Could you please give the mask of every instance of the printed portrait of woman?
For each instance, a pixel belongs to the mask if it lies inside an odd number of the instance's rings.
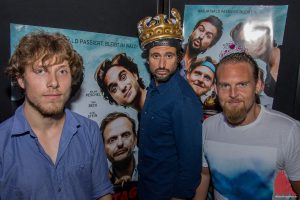
[[[273,32],[272,23],[269,21],[248,21],[246,22],[240,22],[232,29],[230,34],[234,42],[245,48],[246,52],[256,59],[263,61],[266,65],[265,67],[266,71],[265,84],[264,91],[266,95],[274,98],[275,89],[277,80],[280,60],[280,47],[278,47],[274,39]]]

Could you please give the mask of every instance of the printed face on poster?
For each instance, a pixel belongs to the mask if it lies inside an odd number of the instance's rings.
[[[114,35],[72,30],[16,24],[11,24],[11,50],[13,52],[20,39],[25,35],[32,32],[42,31],[49,32],[60,32],[66,36],[76,50],[83,58],[85,70],[82,85],[72,98],[68,106],[71,110],[80,114],[97,122],[101,131],[109,166],[110,171],[109,175],[112,182],[115,186],[115,194],[114,199],[117,199],[121,196],[126,196],[130,199],[136,199],[136,185],[138,177],[137,164],[138,149],[137,144],[137,129],[138,125],[137,114],[143,105],[146,94],[146,87],[149,83],[150,79],[148,72],[141,57],[141,52],[137,38]],[[11,98],[16,100],[21,96],[18,95]]]
[[[280,58],[281,52],[280,48],[283,44],[283,40],[288,6],[259,6],[219,5],[186,5],[184,13],[184,48],[187,55],[183,62],[187,72],[188,72],[193,63],[200,60],[211,59],[211,63],[216,63],[227,54],[236,50],[245,51],[253,57],[257,62],[260,68],[260,76],[266,85],[260,96],[261,104],[272,109],[273,100],[275,93],[278,70],[280,66]],[[209,91],[212,92],[213,88]]]

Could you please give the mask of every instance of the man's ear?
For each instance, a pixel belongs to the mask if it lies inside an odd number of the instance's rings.
[[[259,78],[256,83],[255,93],[258,95],[264,90],[264,86],[265,86],[263,81]]]
[[[19,86],[23,89],[25,89],[24,79],[23,76],[19,76],[17,79],[17,82]]]

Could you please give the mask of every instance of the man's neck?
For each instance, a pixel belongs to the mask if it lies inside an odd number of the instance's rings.
[[[40,144],[43,148],[43,149],[50,158],[54,165],[56,163],[57,153],[58,155],[59,144],[65,120],[65,113],[64,113],[50,117],[46,117],[41,114],[41,113],[31,106],[25,100],[24,107],[24,114],[31,128],[37,137]]]
[[[30,105],[25,100],[24,107],[24,114],[26,118],[32,129],[35,129],[43,131],[50,129],[51,127],[60,126],[64,123],[65,115],[65,113],[57,114],[59,115],[48,116],[44,116],[37,110]]]
[[[135,162],[133,154],[130,158],[127,159],[120,162],[118,162],[112,163],[112,167],[114,175],[118,178],[120,178],[124,176],[129,176],[131,177],[133,173],[135,166]]]

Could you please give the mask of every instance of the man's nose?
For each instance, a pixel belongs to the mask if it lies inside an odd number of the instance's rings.
[[[205,33],[201,31],[202,32],[200,32],[198,37],[201,39],[203,39],[205,34]]]
[[[118,147],[122,147],[124,143],[123,144],[123,140],[122,137],[118,137],[117,142]]]
[[[164,69],[166,65],[166,58],[162,57],[161,57],[159,61],[159,68],[160,68]]]
[[[231,98],[235,98],[238,94],[237,88],[235,87],[231,87],[229,92],[231,93],[229,94]]]
[[[127,88],[127,84],[124,82],[120,82],[118,85],[119,88],[122,93],[126,92]]]
[[[48,87],[57,88],[59,87],[59,82],[57,76],[54,72],[47,72],[49,73],[48,76],[48,81],[47,85]]]

